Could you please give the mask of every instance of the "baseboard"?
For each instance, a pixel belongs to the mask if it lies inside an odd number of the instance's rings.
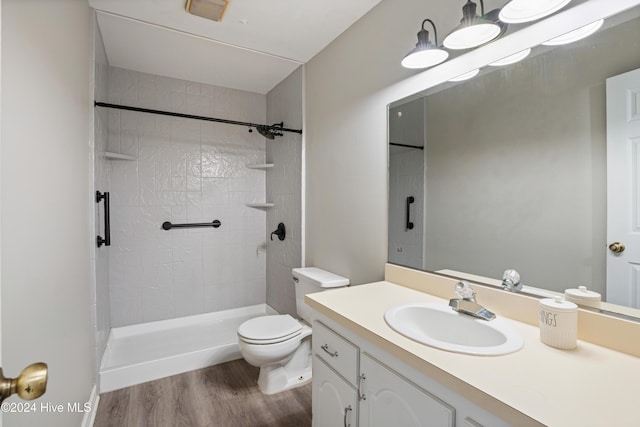
[[[99,394],[97,393],[97,389],[96,385],[94,385],[91,392],[88,402],[91,411],[85,412],[84,416],[82,420],[81,427],[93,427],[98,408],[99,400]]]

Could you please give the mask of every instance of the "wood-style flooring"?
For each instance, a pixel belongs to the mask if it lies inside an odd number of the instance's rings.
[[[256,384],[259,370],[242,359],[130,387],[101,395],[94,427],[304,427],[311,426],[311,384],[273,395],[265,395],[260,392]]]

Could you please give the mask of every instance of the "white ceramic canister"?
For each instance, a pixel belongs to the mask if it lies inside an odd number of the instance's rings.
[[[577,305],[571,302],[563,300],[559,297],[555,298],[548,298],[540,300],[540,338],[543,343],[550,346],[561,349],[574,349],[577,345]]]
[[[565,299],[571,302],[581,305],[598,308],[600,307],[601,299],[601,295],[596,292],[588,290],[585,286],[580,286],[576,289],[565,289]]]

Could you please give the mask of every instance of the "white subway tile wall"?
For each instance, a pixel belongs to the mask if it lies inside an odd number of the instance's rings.
[[[111,327],[198,314],[266,302],[265,251],[265,211],[245,206],[251,202],[265,202],[265,171],[247,169],[246,164],[265,163],[265,138],[245,127],[126,111],[108,110],[108,151],[135,156],[136,161],[109,161],[112,229],[109,268]],[[257,123],[265,123],[267,96],[109,67],[109,97],[98,101]],[[168,231],[161,230],[161,223],[212,222],[215,218],[223,222],[220,228],[175,229]]]

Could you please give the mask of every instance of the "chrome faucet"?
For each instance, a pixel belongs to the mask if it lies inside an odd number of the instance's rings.
[[[449,305],[454,311],[481,319],[489,321],[496,318],[495,314],[478,304],[475,297],[476,293],[470,285],[466,281],[462,281],[456,284],[455,291],[460,298],[450,300]]]
[[[511,292],[519,292],[523,289],[523,285],[520,280],[520,276],[517,271],[512,269],[507,269],[503,274],[502,289],[507,290]]]

